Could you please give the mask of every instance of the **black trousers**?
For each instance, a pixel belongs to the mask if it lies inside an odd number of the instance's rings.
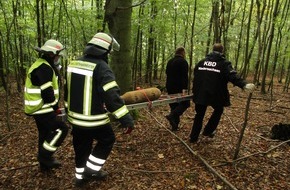
[[[66,137],[68,132],[68,128],[66,124],[64,122],[57,120],[56,115],[56,113],[52,112],[49,113],[36,115],[33,116],[36,122],[37,127],[38,131],[38,154],[41,154],[39,155],[45,157],[49,157],[56,151],[52,151],[46,150],[43,146],[43,145],[45,141],[49,143],[54,139],[57,141],[53,141],[53,146],[55,147],[59,147],[62,143]],[[61,135],[59,137],[58,135],[61,131]],[[55,138],[57,135],[57,139]]]
[[[201,130],[203,125],[203,120],[208,106],[205,105],[195,104],[195,112],[196,112],[192,128],[191,132],[190,137],[192,141],[197,141]],[[219,123],[221,116],[223,113],[224,107],[220,106],[212,106],[214,110],[204,129],[203,134],[205,135],[209,135],[213,133],[216,129]]]
[[[186,101],[184,101],[177,103],[173,103],[169,104],[171,110],[170,114],[174,119],[175,123],[178,125],[180,121],[180,116],[186,111],[189,106],[190,108],[190,100]]]
[[[115,135],[112,128],[110,124],[109,124],[93,129],[89,129],[82,127],[77,126],[73,126],[72,132],[73,138],[73,145],[75,153],[75,162],[76,168],[84,168],[89,157],[91,153],[94,157],[106,160],[111,152],[112,149],[115,142]],[[97,142],[93,148],[93,143],[96,139]]]

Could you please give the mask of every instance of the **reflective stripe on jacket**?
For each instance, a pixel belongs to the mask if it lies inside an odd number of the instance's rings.
[[[40,86],[36,86],[32,84],[31,77],[31,73],[42,64],[45,64],[51,67],[49,63],[45,60],[40,58],[31,66],[27,74],[24,91],[24,109],[25,113],[31,115],[48,113],[53,111],[53,110],[52,106],[56,105],[58,103],[59,95],[58,77],[56,75],[54,71],[53,72],[53,76],[52,81],[50,81]],[[53,102],[44,104],[44,102],[41,96],[41,91],[46,89],[50,87],[52,87],[54,90],[55,101]]]
[[[82,127],[93,128],[104,125],[110,122],[109,115],[108,117],[107,111],[104,107],[104,99],[105,93],[109,93],[110,95],[114,96],[115,91],[111,90],[118,88],[117,82],[113,80],[109,80],[103,83],[97,80],[95,74],[103,71],[101,67],[100,69],[98,63],[81,60],[74,60],[68,65],[67,72],[67,79],[66,83],[67,89],[67,97],[65,105],[68,109],[68,121],[72,124]],[[111,108],[112,106],[108,104],[114,104],[116,108],[111,111],[115,118],[119,119],[125,115],[129,112],[126,106],[120,103],[120,105],[113,101],[105,105]],[[114,80],[114,76],[110,76],[110,72],[106,77]],[[101,74],[97,76],[103,76]]]
[[[111,121],[106,113],[102,114],[92,114],[91,111],[92,98],[93,78],[93,72],[97,64],[91,62],[81,61],[77,61],[73,61],[68,65],[67,72],[67,79],[68,95],[68,99],[66,103],[68,107],[68,121],[72,124],[79,126],[88,127],[92,127],[101,126],[106,124]],[[72,97],[74,102],[74,97],[79,95],[83,97],[82,100],[81,107],[74,110],[70,109],[71,105],[70,103]],[[71,82],[75,76],[79,77],[80,81],[83,81],[78,84],[79,94],[71,94]]]

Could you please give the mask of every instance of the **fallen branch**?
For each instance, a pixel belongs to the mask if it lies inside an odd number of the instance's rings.
[[[279,140],[270,139],[257,134],[256,136],[261,138],[265,140],[266,141],[274,142],[278,142]]]
[[[240,149],[240,148],[244,134],[244,132],[247,126],[248,117],[250,105],[250,102],[252,97],[252,93],[250,93],[247,100],[245,112],[245,116],[243,126],[240,132],[240,134],[237,145],[236,144],[236,149],[234,154],[234,158],[235,160],[238,156]]]
[[[186,142],[185,142],[179,137],[165,126],[157,119],[148,111],[146,109],[146,111],[161,127],[165,129],[178,139],[179,141],[183,143],[188,150],[194,155],[198,157],[198,159],[202,161],[205,166],[215,175],[220,179],[233,190],[237,190],[237,188],[228,181],[217,172],[205,159],[194,151],[188,146]]]
[[[182,173],[186,172],[191,173],[197,173],[195,172],[191,172],[195,169],[197,169],[200,167],[197,167],[185,170],[173,171],[159,171],[153,170],[155,171],[149,170],[145,170],[135,169],[124,167],[125,170],[135,171],[136,172],[151,173]]]
[[[276,113],[276,114],[280,114],[284,115],[286,112],[275,111],[271,110],[265,110],[265,112]]]
[[[11,131],[13,132],[10,132],[4,135],[1,135],[0,142],[5,142],[3,141],[9,138],[9,137],[16,133],[16,131]]]
[[[18,167],[6,169],[4,169],[6,170],[2,169],[0,171],[1,172],[16,171],[17,170],[26,168],[31,167],[38,166],[38,163],[31,163],[33,164]]]
[[[286,143],[290,142],[290,139],[286,141],[284,141],[276,146],[273,147],[268,150],[267,151],[254,153],[246,156],[241,157],[230,162],[227,163],[233,163],[243,160],[252,156],[259,155],[263,155],[267,154],[271,151],[276,149]]]
[[[233,123],[229,116],[228,115],[224,113],[225,116],[227,117],[231,124],[234,128],[236,132],[240,132],[239,131]]]
[[[290,109],[289,107],[281,106],[277,106],[277,108],[286,109]]]

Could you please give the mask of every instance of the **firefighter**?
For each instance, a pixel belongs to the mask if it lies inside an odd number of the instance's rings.
[[[85,47],[83,56],[70,62],[67,69],[67,75],[65,87],[66,90],[65,95],[66,106],[68,115],[68,120],[72,127],[73,145],[75,153],[75,186],[82,186],[90,180],[100,180],[105,178],[109,174],[102,169],[113,147],[115,140],[115,135],[112,129],[108,115],[108,111],[119,121],[124,129],[124,133],[128,134],[132,131],[134,124],[133,120],[124,102],[120,97],[120,90],[115,80],[115,77],[108,65],[108,54],[113,50],[118,51],[120,47],[117,41],[112,36],[101,32],[94,35]],[[95,140],[97,144],[93,144]]]
[[[34,117],[38,131],[38,153],[37,157],[41,171],[48,170],[60,167],[61,163],[53,157],[53,155],[57,149],[63,142],[68,132],[68,128],[65,123],[57,119],[57,114],[60,114],[60,110],[58,106],[59,98],[59,74],[58,70],[60,67],[59,63],[61,58],[64,54],[64,46],[56,40],[50,39],[41,47],[36,47],[35,50],[39,52],[40,56],[31,66],[28,71],[25,84],[24,95],[25,102],[24,103],[24,110],[26,114]]]

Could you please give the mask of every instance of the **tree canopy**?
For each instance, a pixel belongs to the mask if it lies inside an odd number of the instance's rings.
[[[266,84],[272,84],[273,76],[277,76],[280,82],[284,84],[284,90],[288,90],[290,65],[289,60],[289,16],[290,1],[276,0],[252,0],[238,1],[228,0],[218,1],[176,0],[172,1],[160,0],[127,1],[81,0],[37,0],[33,1],[23,0],[0,1],[1,42],[0,47],[0,68],[1,85],[6,89],[10,89],[6,76],[14,76],[18,83],[17,87],[20,92],[25,76],[26,70],[33,62],[37,55],[33,48],[42,44],[49,38],[57,39],[67,47],[67,60],[77,57],[81,54],[85,44],[98,31],[103,31],[111,33],[119,40],[124,48],[119,54],[113,54],[112,67],[116,73],[117,79],[126,90],[145,83],[153,84],[158,83],[164,79],[164,67],[168,59],[173,55],[174,50],[178,45],[186,48],[191,70],[197,61],[205,56],[211,49],[213,43],[220,42],[224,44],[227,58],[232,61],[236,68],[245,79],[250,73],[256,83],[261,84],[261,92],[266,93]],[[121,80],[129,74],[129,78],[125,78],[127,83]]]

